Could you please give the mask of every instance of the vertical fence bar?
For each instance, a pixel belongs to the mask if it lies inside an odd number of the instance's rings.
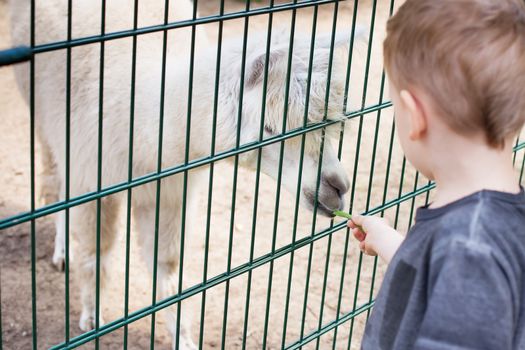
[[[395,134],[395,123],[392,119],[392,124],[390,140],[388,156],[387,164],[386,168],[385,181],[383,192],[382,204],[380,205],[384,206],[386,202],[389,182],[390,176],[390,171],[392,156],[394,136]],[[369,298],[369,304],[373,303],[372,297],[373,299],[373,294],[375,285],[377,268],[377,263],[378,259],[377,256],[374,259],[374,263],[372,275],[370,291]],[[368,319],[370,315],[370,310],[368,308],[366,318]],[[381,217],[385,217],[384,216],[385,211],[383,210],[380,214]],[[383,80],[385,76],[383,71]]]
[[[363,116],[359,116],[359,121],[358,132],[356,144],[357,145],[354,164],[354,168],[352,184],[352,188],[350,198],[350,206],[349,213],[353,212],[353,205],[355,194],[355,185],[357,177],[357,173],[359,164],[359,160],[361,141],[362,136]],[[356,279],[356,283],[354,291],[354,297],[352,310],[356,310],[357,304],[357,298],[359,287],[361,267],[363,256],[362,252],[359,253],[357,272]],[[350,349],[351,340],[353,331],[354,319],[352,318],[350,326],[350,333],[348,343],[348,349]]]
[[[384,189],[383,192],[382,206],[384,206],[386,202],[388,188],[390,175],[390,171],[392,156],[394,136],[395,134],[395,123],[396,122],[392,121],[391,133],[387,165],[386,169]],[[375,283],[375,279],[377,268],[377,258],[376,256],[374,263],[373,273],[372,277],[371,284],[369,299],[369,303],[372,303],[372,298],[374,290]],[[367,311],[367,320],[370,314],[370,308]],[[384,217],[384,209],[381,213],[381,217]]]
[[[343,104],[343,113],[346,113],[348,101],[352,62],[353,58],[353,52],[355,40],[355,35],[357,19],[357,13],[359,0],[355,0],[352,14],[351,35],[349,45],[347,69],[345,79],[345,88]],[[346,228],[345,245],[341,273],[337,308],[336,309],[336,320],[338,320],[340,316],[341,305],[342,301],[342,295],[344,287],[344,280],[346,268],[346,258],[348,251],[348,247],[350,230]],[[334,330],[334,338],[332,349],[335,350],[337,339],[338,326]],[[351,187],[354,187],[356,173],[357,171],[357,162],[354,166],[354,179]],[[351,197],[349,208],[349,214],[352,210],[353,194]],[[344,136],[344,126],[345,122],[342,122],[342,128],[341,143]]]
[[[520,141],[520,137],[518,136],[516,139],[516,141],[514,147],[517,147],[518,146]],[[515,165],[517,154],[517,152],[514,152],[513,157],[513,165]],[[518,134],[519,135],[521,134],[521,130]]]
[[[431,190],[429,190],[426,192],[425,199],[425,205],[426,207],[429,203],[430,195]],[[430,186],[432,182],[432,181],[429,180],[427,183],[428,186]]]
[[[196,26],[192,25],[191,43],[190,52],[190,59],[188,93],[187,114],[186,131],[184,164],[187,165],[189,161],[191,126],[191,114],[193,91],[194,60],[195,44]],[[186,226],[187,195],[188,179],[188,171],[186,170],[183,174],[183,191],[181,215],[181,227],[180,246],[179,263],[178,294],[182,293],[184,266],[184,253]],[[182,301],[177,304],[177,314],[176,329],[175,342],[179,347],[181,317],[182,309]],[[192,20],[195,21],[197,13],[198,0],[193,0],[193,9]]]
[[[401,172],[399,187],[398,193],[398,197],[401,197],[403,190],[404,183],[404,179],[406,167],[406,157],[403,157]],[[396,228],[397,230],[398,224],[398,220],[400,211],[400,207],[401,203],[399,203],[396,207],[396,211],[394,224],[394,228]]]
[[[222,41],[223,33],[223,21],[219,21],[218,30],[218,37],[216,61],[215,83],[213,109],[210,157],[215,156],[215,143],[217,124],[218,105],[221,67]],[[202,284],[206,283],[208,274],[208,264],[209,248],[211,225],[211,217],[212,201],[214,178],[214,169],[215,163],[211,161],[210,168],[208,190],[208,198],[206,224],[203,270],[203,275]],[[199,340],[199,349],[202,349],[204,344],[204,329],[205,319],[206,297],[207,290],[202,291]],[[223,16],[224,12],[224,0],[220,0],[219,16]]]
[[[413,213],[414,215],[415,201],[416,197],[414,196],[411,201],[411,207],[409,216],[408,227],[407,231],[409,231],[412,225]],[[418,183],[419,177],[419,171],[417,171],[415,175],[414,185],[413,187],[413,191],[416,191]]]
[[[523,152],[523,160],[521,162],[520,180],[520,184],[523,184],[523,171],[525,168],[525,152]]]
[[[374,0],[372,6],[372,14],[369,35],[369,39],[365,73],[365,77],[361,107],[362,110],[366,103],[369,73],[371,61],[371,56],[374,33],[375,25],[375,19],[377,7],[377,0]],[[355,184],[359,159],[360,147],[363,122],[363,115],[360,115],[358,137],[358,141],[354,171],[354,179],[353,179],[351,200],[352,202],[355,194]],[[358,292],[360,281],[360,275],[362,264],[363,253],[359,252],[359,262],[358,262],[355,292],[353,306],[353,310],[356,310]],[[350,325],[350,329],[348,341],[348,348],[349,350],[352,339],[355,319],[353,317]]]
[[[67,52],[66,75],[66,118],[65,143],[66,141],[65,150],[65,199],[66,203],[70,198],[70,137],[71,115],[71,58],[72,52],[69,46],[66,51]],[[65,234],[65,259],[64,263],[65,277],[65,343],[68,344],[70,337],[70,309],[69,305],[70,297],[69,273],[70,271],[70,242],[69,238],[70,233],[69,228],[70,216],[70,212],[69,208],[65,208]],[[68,0],[67,40],[71,42],[72,36],[72,0]]]
[[[236,138],[235,149],[239,148],[243,108],[244,86],[246,63],[246,56],[248,35],[249,23],[249,18],[247,15],[244,22],[243,37],[243,43],[240,75],[239,92],[239,102],[237,114]],[[236,153],[234,161],[234,168],[232,194],[232,200],[230,222],[229,242],[227,260],[227,268],[226,273],[230,273],[233,247],[233,237],[235,216],[236,200],[237,183],[239,159],[239,155]],[[229,294],[230,280],[228,279],[225,285],[225,290],[224,311],[221,342],[221,349],[225,349],[226,336],[228,313]],[[247,0],[245,9],[246,13],[250,10],[251,0]]]
[[[323,120],[327,119],[328,107],[329,103],[332,72],[334,47],[336,32],[339,1],[334,2],[333,20],[331,36],[329,60],[328,64],[327,79],[325,97],[324,116]],[[318,330],[321,330],[322,324],[326,291],[327,281],[331,252],[332,240],[333,234],[330,234],[328,238],[324,273],[319,315]],[[342,142],[342,136],[339,141],[338,158],[340,161]],[[316,350],[319,350],[320,342],[320,335],[316,340]],[[330,222],[330,228],[333,227],[333,219]],[[325,129],[323,129],[323,141],[324,139],[324,135]],[[318,167],[322,167],[321,161]],[[329,143],[328,147],[330,147]]]
[[[344,287],[344,280],[346,264],[349,242],[350,230],[347,228],[346,230],[344,248],[342,263],[341,272],[341,276],[340,280],[338,298],[336,310],[336,323],[340,319],[341,309],[342,300]],[[334,328],[334,333],[332,345],[332,350],[335,350],[336,347],[338,327]]]
[[[366,210],[368,212],[370,205],[370,199],[374,170],[375,156],[377,147],[378,135],[380,124],[382,110],[377,111],[376,133],[375,131],[371,170],[370,171],[369,192],[367,197]],[[387,167],[386,171],[385,182],[383,193],[382,206],[386,203],[386,198],[389,178],[391,157],[392,153],[393,140],[391,140]],[[369,303],[372,303],[377,269],[378,258],[377,255],[374,259],[369,297]],[[381,80],[379,104],[383,102],[385,83],[386,78],[384,68],[383,69]],[[392,16],[395,1],[391,0],[389,12],[389,16]],[[366,318],[369,318],[371,309],[368,308]],[[384,218],[384,209],[379,215]],[[395,124],[393,124],[393,129]]]
[[[271,45],[273,19],[273,13],[269,13],[268,19],[266,48],[265,53],[265,62],[263,76],[261,108],[261,117],[259,129],[259,142],[263,141],[265,126],[265,119],[266,107],[267,91],[269,64]],[[256,178],[255,181],[254,200],[252,222],[252,231],[250,241],[250,247],[249,262],[253,263],[256,230],[260,180],[261,170],[262,148],[258,148],[257,153]],[[252,271],[251,268],[248,272],[247,281],[247,287],[245,307],[242,343],[242,349],[245,350],[246,346],[249,318],[250,301],[252,277]],[[274,0],[270,0],[270,7],[274,6]]]
[[[323,127],[322,133],[319,158],[319,161],[317,169],[316,186],[314,205],[313,212],[313,217],[310,236],[313,237],[315,233],[316,221],[317,217],[318,201],[318,197],[321,179],[321,171],[323,159],[323,153],[325,145],[325,130]],[[306,320],[306,313],[308,302],[310,279],[312,263],[314,242],[312,241],[309,245],[309,255],[307,269],[307,276],[305,286],[305,290],[303,307],[300,339],[303,340],[304,338],[304,328]],[[323,119],[326,119],[326,115],[324,115]]]
[[[374,177],[375,161],[377,150],[377,144],[380,126],[381,120],[381,109],[377,113],[375,128],[375,132],[373,144],[372,155],[369,178],[368,186],[368,190],[365,208],[365,212],[369,212],[370,206],[373,182]],[[378,258],[377,256],[373,258],[373,265],[371,282],[371,286],[369,296],[369,304],[372,300],[372,296],[374,284],[377,265]],[[383,96],[385,81],[385,73],[382,74],[381,82],[379,103],[383,103]],[[371,310],[367,309],[367,319]],[[383,216],[383,213],[380,214]]]
[[[130,104],[130,116],[129,137],[128,172],[128,182],[132,181],[133,175],[133,156],[134,134],[135,102],[136,72],[137,38],[135,34],[132,39],[132,56],[131,79]],[[129,314],[129,292],[130,258],[131,228],[131,223],[132,191],[131,187],[127,192],[126,221],[126,235],[125,258],[125,279],[124,302],[124,318],[127,319]],[[138,0],[134,0],[133,28],[136,30],[138,26]],[[123,348],[127,350],[128,344],[128,324],[125,324],[124,329]]]
[[[370,208],[370,204],[373,181],[375,164],[375,160],[377,149],[378,133],[379,133],[381,118],[381,109],[377,113],[373,146],[371,163],[369,179],[368,187],[368,191],[365,209],[366,212],[368,212]],[[377,256],[374,259],[372,272],[371,285],[369,296],[369,303],[373,302],[372,301],[374,285],[378,259]],[[382,75],[380,93],[380,104],[383,100],[383,96],[385,81],[385,74],[383,73]],[[385,180],[385,189],[383,199],[383,206],[385,201],[387,180]],[[367,311],[367,319],[370,313],[370,308]],[[384,212],[384,211],[380,213],[382,218],[384,216]]]
[[[359,5],[359,0],[355,0],[353,7],[351,29],[351,36],[349,44],[347,69],[345,79],[345,87],[343,105],[343,115],[347,112],[349,92],[350,84],[351,72],[351,68],[354,56],[353,57],[353,52],[355,41],[355,36],[357,21],[357,13]]]
[[[326,128],[322,128],[321,135],[321,142],[319,150],[319,154],[317,171],[315,197],[313,211],[313,217],[311,229],[311,236],[315,235],[316,222],[318,206],[318,199],[321,180],[322,170],[323,156],[325,144]],[[328,106],[330,94],[329,95],[330,88],[334,45],[337,15],[338,3],[336,0],[335,5],[335,10],[333,22],[330,50],[327,73],[327,80],[325,94],[325,102],[323,114],[323,121],[326,121],[328,116]],[[306,311],[308,303],[308,296],[310,280],[314,242],[309,243],[309,255],[307,268],[304,299],[302,317],[300,340],[304,340],[304,328],[306,320]],[[330,234],[327,254],[329,260],[331,241],[331,236]],[[318,6],[315,6],[314,11],[318,10]],[[332,221],[330,225],[334,225]]]
[[[309,257],[307,267],[303,305],[301,321],[300,339],[302,340],[304,336],[304,326],[306,318],[306,314],[308,299],[308,292],[310,280],[310,275],[312,259],[313,251],[313,241],[309,246],[309,250],[308,255]],[[318,5],[314,6],[314,11],[313,15],[315,27],[312,27],[312,36],[310,56],[311,60],[309,67],[309,84],[311,77],[311,72],[313,68],[313,61],[315,45],[315,39],[317,26],[318,10]],[[313,214],[313,218],[311,233],[311,237],[315,230],[315,226],[316,222],[315,219],[316,215],[317,207],[316,203],[314,202]],[[306,122],[308,117],[307,110],[305,116]],[[318,169],[317,180],[319,177],[319,171]],[[318,185],[316,183],[316,192]],[[316,200],[318,194],[316,193]],[[321,146],[321,153],[322,151],[322,145]]]
[[[316,7],[314,7],[309,57],[307,82],[305,98],[305,102],[303,122],[303,127],[306,127],[308,120],[310,101],[312,71],[315,47],[315,40],[316,36],[318,12]],[[299,207],[302,181],[302,172],[304,160],[304,154],[305,148],[306,136],[304,133],[301,137],[301,149],[298,169],[295,205],[294,212],[294,217],[292,233],[292,240],[291,245],[295,245],[298,226]],[[284,348],[286,343],[286,339],[288,319],[288,314],[290,302],[291,288],[295,253],[295,249],[293,249],[290,254],[290,259],[288,275],[283,328],[283,333],[281,347]]]
[[[32,54],[30,64],[30,142],[30,192],[31,190],[30,207],[31,213],[33,213],[35,209],[35,56]],[[32,297],[32,346],[33,350],[37,350],[37,305],[36,282],[36,223],[34,217],[31,220],[31,275]],[[33,49],[35,45],[35,0],[31,0],[30,21],[30,45]]]
[[[100,46],[99,89],[99,106],[98,137],[98,155],[97,178],[97,191],[102,190],[102,174],[103,130],[103,119],[104,73],[105,43],[101,41]],[[100,325],[100,274],[101,264],[100,260],[101,234],[101,198],[97,198],[96,203],[96,274],[95,317],[95,331],[98,332]],[[102,0],[101,19],[101,35],[105,35],[106,5],[106,0]],[[95,337],[95,348],[98,350],[100,345],[100,337]]]
[[[296,11],[292,11],[289,45],[287,68],[286,82],[284,94],[283,117],[281,132],[283,135],[286,131],[286,125],[288,117],[288,108],[290,89],[290,83],[293,60],[293,53],[295,36],[296,18]],[[274,209],[273,231],[271,249],[272,254],[275,252],[280,204],[280,197],[282,177],[282,171],[285,146],[285,141],[280,142],[280,149],[276,190],[276,197]],[[274,261],[272,260],[269,267],[269,271],[265,312],[264,327],[262,343],[262,349],[266,348],[271,300],[273,277]]]
[[[163,131],[164,121],[165,95],[166,75],[167,49],[167,45],[168,31],[164,29],[163,36],[162,67],[161,68],[161,92],[160,99],[159,122],[159,129],[157,163],[157,173],[160,173],[162,169]],[[152,284],[152,305],[156,305],[157,293],[158,255],[159,226],[160,222],[161,180],[159,179],[156,183],[156,197],[155,218],[153,263]],[[155,312],[151,314],[150,349],[153,350],[155,346],[155,336],[156,314]],[[167,25],[169,18],[169,0],[165,0],[164,7],[164,24]]]

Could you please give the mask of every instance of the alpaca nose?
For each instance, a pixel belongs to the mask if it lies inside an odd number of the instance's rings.
[[[304,191],[305,196],[312,206],[317,202],[317,212],[325,216],[329,217],[333,216],[332,212],[335,210],[342,210],[344,207],[344,199],[343,195],[349,190],[349,182],[344,174],[332,173],[323,174],[321,178],[321,183],[319,187],[317,195],[315,190],[312,188],[306,188]]]
[[[319,206],[323,209],[319,212],[325,216],[332,217],[333,210],[342,210],[344,207],[344,194],[349,190],[349,182],[345,174],[329,173],[330,174],[323,175],[321,179],[321,186],[318,198]]]
[[[335,189],[340,197],[341,197],[346,193],[348,192],[349,188],[349,181],[345,175],[343,175],[334,173],[322,177],[322,181],[327,185]]]
[[[310,208],[317,207],[317,213],[327,217],[333,217],[332,211],[337,210],[342,210],[344,207],[344,203],[343,196],[339,194],[338,190],[331,186],[323,182],[320,187],[317,193],[313,188],[308,187],[303,189],[303,194]]]

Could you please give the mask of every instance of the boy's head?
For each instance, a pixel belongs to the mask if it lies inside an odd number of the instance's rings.
[[[419,91],[428,98],[433,111],[449,129],[462,136],[481,135],[489,147],[502,148],[506,142],[517,134],[525,122],[525,0],[407,0],[388,22],[384,50],[385,66],[395,93],[403,91]]]

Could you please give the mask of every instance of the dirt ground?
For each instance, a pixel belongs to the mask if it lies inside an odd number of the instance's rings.
[[[341,230],[314,243],[304,331],[307,335],[336,318],[342,267],[346,262],[340,315],[352,312],[355,296],[357,306],[367,302],[371,295],[373,258],[363,257],[362,270],[358,272],[359,252],[356,244],[351,239],[345,256],[346,230]],[[0,68],[0,219],[28,210],[30,204],[29,175],[29,112],[17,89],[12,68]],[[28,223],[0,231],[0,268],[2,345],[4,349],[30,349],[32,344],[30,230]],[[371,164],[377,117],[377,112],[363,117],[363,131],[359,155],[356,161],[359,118],[346,122],[342,161],[351,179],[354,175],[354,165],[358,162],[353,209],[360,212],[379,206],[383,200],[392,122],[391,109],[381,114],[375,163]],[[54,227],[52,215],[36,221],[36,283],[38,348],[47,348],[64,340],[65,326],[65,275],[52,266]],[[223,328],[227,327],[225,349],[241,349],[245,314],[248,274],[244,273],[232,280],[229,286],[228,316],[226,326],[222,323],[225,307],[225,283],[207,290],[204,322],[204,349],[220,348]],[[213,193],[208,276],[216,276],[226,271],[232,200],[233,166],[222,160],[216,167]],[[248,262],[251,239],[255,175],[252,171],[241,169],[239,175],[233,239],[232,268]],[[267,305],[270,263],[254,269],[252,276],[246,347],[251,349],[262,348]],[[274,261],[266,349],[276,349],[281,347],[290,256],[286,255]],[[125,216],[122,210],[119,227],[122,234],[112,254],[113,261],[106,295],[102,299],[102,310],[107,322],[122,317],[124,304],[125,244]],[[287,316],[286,344],[292,344],[300,337],[309,252],[309,245],[296,251],[294,258],[289,312]],[[255,245],[255,258],[271,251],[276,189],[275,181],[262,175],[260,188]],[[193,233],[188,235],[184,264],[184,288],[202,283],[205,217],[198,217]],[[137,244],[132,233],[131,250],[130,312],[150,305],[152,281],[139,256]],[[379,1],[366,104],[370,106],[378,103],[381,77],[380,41],[388,11],[387,1]],[[276,242],[276,248],[291,244],[295,198],[283,191],[281,195]],[[150,343],[151,317],[130,324],[128,346],[132,349],[147,349]],[[398,197],[402,160],[398,146],[395,142],[387,189],[387,201]],[[200,333],[201,293],[183,301],[183,315],[192,316],[192,337],[197,343]],[[336,348],[346,348],[349,341],[351,321],[339,326],[336,338],[333,330],[320,337],[320,349],[329,349],[336,340]],[[78,291],[71,276],[70,313],[70,331],[72,336],[80,334],[78,323],[80,309]],[[9,47],[8,25],[5,0],[0,0],[0,48]],[[155,341],[157,349],[169,349],[170,340],[161,317],[156,317]],[[101,350],[122,348],[123,332],[121,328],[101,338]],[[364,74],[356,70],[352,90],[350,106],[358,107],[361,102]],[[306,237],[312,233],[312,219],[309,211],[301,210],[296,238]],[[351,349],[358,349],[367,312],[355,318],[351,339]],[[353,2],[347,1],[340,4],[339,26],[350,27]],[[332,19],[333,5],[320,7],[320,29],[328,32]],[[408,201],[400,207],[399,228],[405,230],[411,217],[410,207],[414,202]],[[370,1],[360,1],[359,22],[369,23],[371,10]],[[217,2],[206,0],[199,4],[201,16],[216,13]],[[228,21],[225,27],[225,36],[238,35],[243,21]],[[412,192],[414,185],[414,171],[407,168],[402,193]],[[264,31],[267,21],[266,15],[251,18],[251,28]],[[312,10],[299,11],[299,25],[310,25]],[[379,262],[373,294],[377,291],[385,267]],[[316,233],[329,226],[330,220],[318,218],[315,229]],[[226,12],[240,9],[245,5],[241,2],[228,2]],[[362,67],[367,53],[360,51],[355,64]],[[200,200],[202,208],[206,207],[207,200],[205,187]],[[395,206],[384,214],[393,220],[396,212]],[[80,348],[92,349],[94,343],[89,343]],[[416,205],[420,205],[425,198],[417,198]],[[313,348],[317,342],[313,341],[305,348]],[[215,27],[211,24],[207,30],[213,32]],[[420,186],[427,182],[419,179]]]

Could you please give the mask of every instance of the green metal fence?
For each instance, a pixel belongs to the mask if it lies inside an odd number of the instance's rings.
[[[377,259],[363,256],[352,241],[344,221],[317,219],[317,205],[308,213],[299,206],[299,190],[294,198],[287,198],[281,190],[284,143],[299,137],[302,149],[299,161],[302,168],[306,134],[321,131],[324,137],[326,127],[337,128],[337,154],[350,175],[351,186],[346,198],[346,210],[390,217],[395,227],[403,231],[410,227],[416,207],[427,202],[435,185],[425,180],[406,163],[396,142],[391,105],[385,93],[386,82],[379,48],[384,22],[394,10],[394,1],[363,0],[345,1],[332,0],[279,2],[218,3],[216,14],[198,15],[199,4],[194,0],[193,18],[169,23],[167,10],[162,24],[139,27],[139,1],[134,2],[133,28],[116,32],[106,32],[106,1],[102,0],[101,26],[99,35],[74,38],[72,34],[72,0],[68,1],[67,41],[36,44],[35,22],[38,14],[31,0],[31,45],[0,52],[0,65],[29,61],[30,88],[29,103],[29,174],[30,209],[0,219],[0,235],[29,224],[30,257],[31,319],[25,320],[33,348],[71,349],[91,344],[96,348],[153,348],[159,345],[155,340],[159,330],[156,314],[171,305],[177,306],[177,339],[183,313],[192,308],[194,314],[192,338],[199,348],[344,348],[358,348],[364,323],[374,303],[373,297],[385,268]],[[137,39],[144,35],[159,32],[164,34],[160,106],[164,105],[167,37],[172,30],[192,28],[192,55],[198,26],[215,25],[217,40],[216,74],[213,105],[214,116],[211,134],[216,132],[217,97],[220,83],[222,41],[228,21],[242,21],[243,52],[242,73],[246,64],[246,42],[252,21],[264,22],[266,53],[269,49],[272,31],[277,24],[289,28],[292,48],[297,24],[300,18],[309,18],[312,44],[317,40],[319,20],[330,23],[331,49],[326,85],[326,108],[328,108],[335,36],[338,26],[346,26],[352,32],[348,42],[345,96],[341,109],[344,120],[329,120],[325,109],[323,120],[312,123],[305,118],[302,128],[286,130],[286,108],[282,130],[274,136],[263,138],[265,109],[263,104],[259,141],[245,144],[240,141],[240,127],[236,131],[235,148],[217,152],[214,137],[208,156],[191,160],[189,153],[189,127],[186,133],[185,162],[167,168],[162,166],[163,117],[161,108],[156,172],[136,177],[132,172],[134,137],[134,110]],[[72,196],[70,192],[70,153],[66,152],[65,199],[41,207],[37,205],[37,159],[35,91],[35,62],[46,52],[64,51],[67,56],[66,81],[71,81],[72,52],[77,46],[100,45],[100,76],[97,190]],[[207,198],[201,201],[198,215],[203,218],[200,264],[201,274],[188,283],[186,269],[197,259],[185,247],[184,219],[197,214],[186,210],[186,193],[182,204],[182,223],[178,292],[162,300],[157,300],[157,271],[155,262],[151,281],[151,302],[143,308],[130,308],[130,296],[138,281],[132,281],[132,199],[134,188],[156,182],[157,207],[154,225],[156,262],[159,243],[159,202],[162,180],[177,174],[183,174],[185,192],[188,185],[188,171],[207,166]],[[95,329],[84,333],[78,331],[71,307],[75,302],[70,274],[69,210],[89,202],[95,202],[97,209],[97,253],[100,247],[102,199],[118,193],[126,194],[124,255],[123,306],[120,316],[103,325],[96,319]],[[105,45],[110,41],[131,38],[133,47],[132,68],[130,72],[130,115],[128,176],[126,181],[104,186],[102,173],[104,104]],[[39,273],[56,273],[39,267],[39,224],[58,212],[65,212],[66,242],[65,276],[58,291],[64,298],[61,320],[62,336],[46,337],[49,310],[38,309],[44,287],[38,283]],[[212,243],[217,232],[212,221],[215,202],[228,202],[228,228],[219,239],[226,242],[221,253],[226,258],[223,266],[211,266]],[[261,173],[261,149],[276,144],[281,145],[277,184],[267,185]],[[9,334],[9,300],[2,296],[0,347],[8,349],[19,346]],[[75,116],[71,109],[71,86],[65,82],[66,91],[65,128],[66,149],[69,150],[71,121]],[[239,172],[239,158],[249,152],[256,152],[257,159],[254,177]],[[145,318],[151,325],[142,329],[150,339],[149,344],[139,346],[130,338],[135,330],[132,326]],[[522,184],[525,165],[525,140],[522,135],[514,147],[514,161],[521,174]],[[358,22],[368,22],[367,48],[359,49],[354,36]],[[192,101],[193,55],[189,64],[188,107],[203,101]],[[237,223],[243,220],[242,215],[247,215],[248,228],[237,244]],[[98,316],[101,302],[99,272],[97,272],[96,311]],[[291,58],[290,48],[287,81],[282,91],[288,101]],[[261,203],[261,192],[273,190],[272,203]],[[280,23],[274,18],[280,13],[290,13],[290,23]],[[0,293],[8,288],[16,288],[16,283],[3,278]],[[227,186],[228,199],[215,195],[220,186]],[[233,158],[233,168],[223,168],[221,161]],[[268,54],[266,54],[264,84],[266,88],[268,76]],[[315,53],[311,48],[308,83]],[[242,104],[244,74],[241,74],[240,106]],[[191,125],[191,107],[187,108],[187,125]],[[213,308],[220,318],[206,316]],[[317,193],[320,182],[320,166],[317,170]],[[243,115],[240,108],[237,112],[238,126]],[[224,182],[217,175],[231,174]],[[109,334],[119,334],[108,341],[104,342]],[[240,296],[229,292],[234,289],[242,292]],[[195,306],[182,305],[193,299]],[[97,254],[97,271],[102,267]],[[248,196],[247,203],[238,193]],[[260,210],[263,204],[271,211]],[[284,219],[289,226],[282,229]],[[323,136],[321,150],[326,146]],[[341,20],[344,12],[347,23]]]

